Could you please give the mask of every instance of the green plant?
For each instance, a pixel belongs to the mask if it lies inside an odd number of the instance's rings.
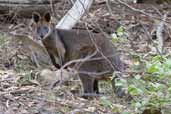
[[[127,34],[122,26],[120,26],[116,31],[115,33],[111,34],[112,38],[112,42],[117,42],[119,38],[120,39],[124,39],[127,38]]]
[[[149,60],[144,62],[146,66],[146,67],[144,70],[143,75],[138,75],[140,74],[135,75],[134,77],[129,79],[128,89],[128,93],[135,97],[132,103],[133,108],[134,106],[135,112],[139,112],[139,113],[146,109],[161,109],[162,112],[168,111],[167,108],[167,107],[171,107],[171,58],[168,56],[162,56],[164,57],[158,56],[154,56]]]
[[[111,103],[111,99],[110,101],[107,97],[104,96],[100,98],[100,104],[105,107],[108,108],[110,108],[112,112],[117,113],[118,111],[119,113],[121,109],[119,108],[121,107],[114,106],[112,102]]]
[[[1,46],[7,42],[8,40],[7,36],[1,33],[0,34],[0,46]]]

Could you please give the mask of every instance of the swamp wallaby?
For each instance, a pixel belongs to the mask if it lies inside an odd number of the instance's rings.
[[[68,62],[74,60],[82,59],[83,61],[72,64],[69,66],[72,67],[77,66],[77,69],[83,86],[84,92],[83,96],[84,95],[95,93],[99,93],[98,86],[98,80],[102,80],[109,79],[114,71],[118,71],[118,72],[122,71],[122,67],[120,59],[116,52],[116,51],[110,39],[104,37],[104,35],[102,34],[93,33],[86,30],[68,30],[56,29],[54,25],[52,23],[51,25],[51,20],[50,13],[46,13],[42,16],[38,13],[34,12],[32,16],[33,16],[33,21],[36,33],[39,38],[41,38],[43,44],[47,50],[52,62],[55,67],[59,68],[64,65]],[[118,96],[122,96],[123,93],[119,91],[114,91],[116,92]],[[55,58],[59,58],[57,63]]]

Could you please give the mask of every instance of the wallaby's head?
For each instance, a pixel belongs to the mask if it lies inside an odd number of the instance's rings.
[[[50,53],[54,55],[58,55],[60,60],[60,64],[62,65],[64,57],[65,57],[65,53],[66,51],[63,43],[58,36],[58,33],[57,35],[56,30],[54,26],[51,22],[51,16],[49,12],[45,13],[42,17],[39,13],[35,12],[32,14],[33,26],[34,31],[35,29],[36,35],[39,38],[37,39],[41,39],[45,47],[48,48],[50,46],[51,46],[52,50],[56,50],[51,53],[50,51]],[[48,50],[50,49],[46,49]],[[57,49],[57,53],[56,51]]]
[[[36,12],[33,12],[32,16],[34,28],[36,33],[38,36],[39,37],[42,39],[49,35],[51,33],[52,27],[51,29],[52,26],[51,21],[51,17],[49,12],[45,13],[42,17],[39,13]]]

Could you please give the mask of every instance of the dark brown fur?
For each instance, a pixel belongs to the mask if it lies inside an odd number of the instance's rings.
[[[99,92],[98,87],[98,80],[103,79],[107,79],[111,76],[114,71],[122,71],[122,67],[121,62],[119,56],[118,56],[115,48],[111,42],[109,38],[105,38],[103,34],[97,34],[89,32],[86,30],[68,30],[56,29],[50,22],[49,18],[50,14],[48,13],[43,16],[43,18],[37,14],[33,14],[33,18],[36,28],[43,26],[47,26],[48,28],[48,32],[41,38],[43,43],[49,54],[52,62],[54,66],[58,68],[70,61],[87,57],[94,53],[96,51],[98,51],[96,55],[90,58],[90,61],[86,61],[81,64],[76,70],[80,71],[79,76],[82,82],[84,93],[97,93]],[[85,73],[81,71],[87,72],[98,73],[106,71],[108,71],[109,72],[102,74],[104,75],[92,75]],[[107,61],[103,56],[109,56]],[[57,63],[55,59],[56,57],[60,59]],[[35,20],[38,18],[35,16],[39,16],[39,21]],[[73,67],[75,64],[70,65]],[[40,35],[40,32],[36,34]],[[91,59],[95,59],[96,60],[91,60]]]

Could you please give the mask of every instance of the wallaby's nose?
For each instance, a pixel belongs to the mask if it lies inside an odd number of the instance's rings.
[[[44,35],[40,35],[41,39],[43,39]]]

